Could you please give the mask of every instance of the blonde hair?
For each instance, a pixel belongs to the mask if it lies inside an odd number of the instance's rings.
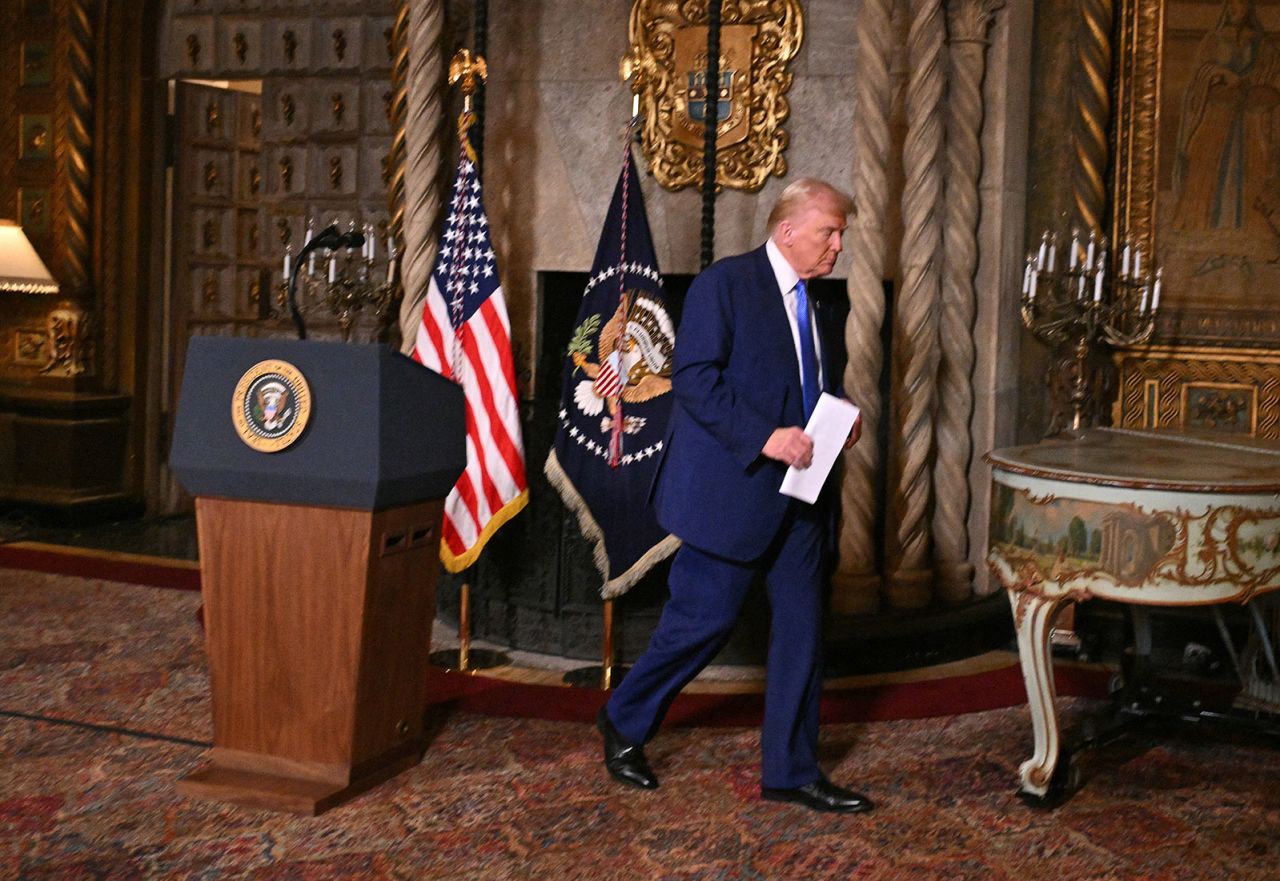
[[[809,177],[802,177],[787,185],[780,194],[769,215],[767,223],[767,234],[772,236],[780,222],[795,216],[817,199],[825,196],[830,199],[844,216],[856,215],[856,205],[852,196],[824,181]]]

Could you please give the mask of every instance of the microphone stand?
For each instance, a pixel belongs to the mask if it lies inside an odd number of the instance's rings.
[[[296,328],[299,340],[306,340],[306,325],[296,301],[296,277],[307,256],[317,249],[336,250],[343,247],[352,248],[363,245],[366,239],[362,233],[354,230],[344,234],[340,233],[336,225],[330,225],[319,232],[302,247],[292,268],[287,286],[287,302],[292,320]]]

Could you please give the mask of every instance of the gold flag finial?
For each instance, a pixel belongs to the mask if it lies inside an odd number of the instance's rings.
[[[461,87],[464,97],[464,112],[471,113],[472,97],[477,87],[477,77],[481,83],[487,81],[487,67],[484,57],[480,55],[474,55],[468,48],[462,48],[455,54],[450,63],[448,73],[448,85],[454,85],[461,80]]]
[[[622,56],[619,65],[619,74],[621,79],[630,82],[632,93],[632,119],[639,116],[640,93],[642,89],[642,82],[640,58],[638,51],[633,48]]]

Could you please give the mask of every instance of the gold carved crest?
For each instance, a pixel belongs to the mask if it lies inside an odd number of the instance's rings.
[[[724,0],[722,7],[719,85],[711,89],[705,81],[709,0],[633,0],[629,37],[636,62],[634,87],[640,97],[643,148],[653,174],[663,186],[673,190],[701,184],[703,175],[703,146],[708,96],[714,94],[717,101],[716,186],[748,190],[758,190],[771,174],[781,176],[787,171],[784,153],[790,139],[782,124],[790,110],[785,96],[794,78],[786,68],[804,39],[800,0]]]

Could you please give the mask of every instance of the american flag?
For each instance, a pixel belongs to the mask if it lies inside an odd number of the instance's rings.
[[[457,173],[413,353],[414,359],[463,386],[467,407],[467,467],[446,500],[440,555],[447,570],[458,573],[474,562],[490,536],[528,503],[528,492],[510,338],[510,325],[483,206],[474,153],[464,133]]]

